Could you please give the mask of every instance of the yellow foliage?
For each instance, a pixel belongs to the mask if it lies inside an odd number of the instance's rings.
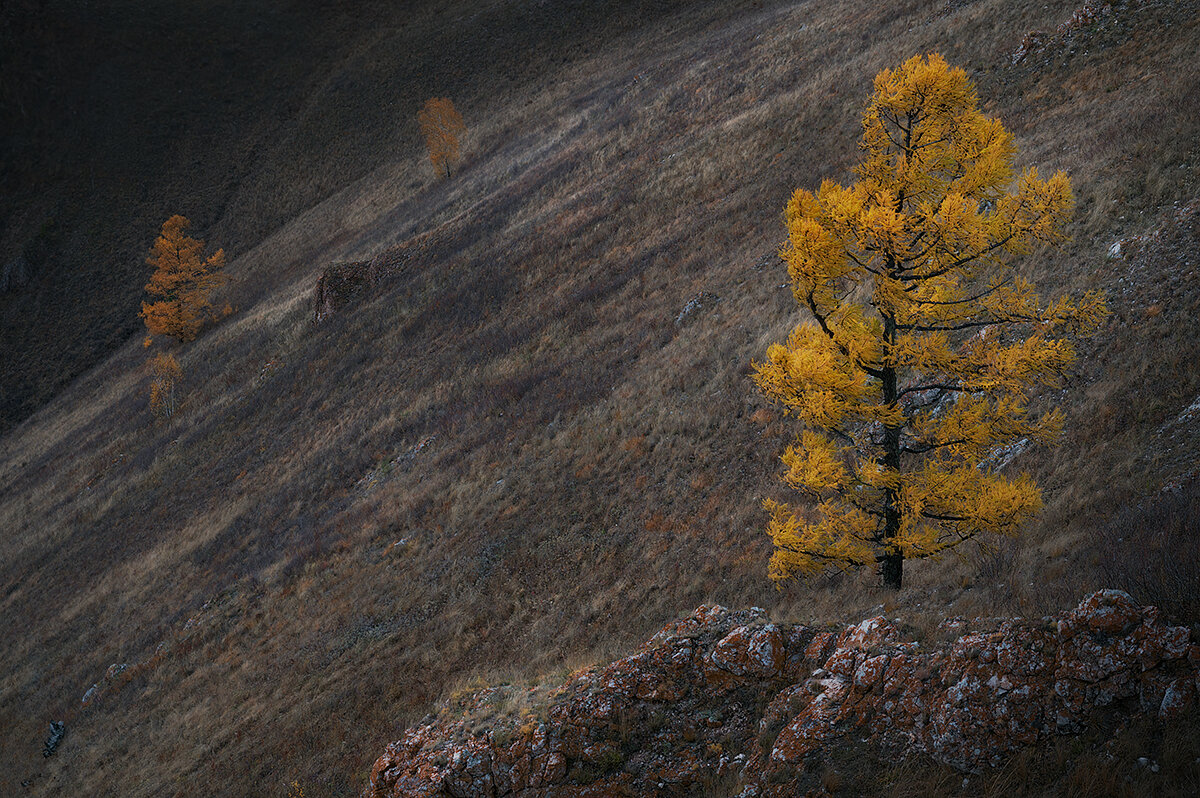
[[[839,451],[829,438],[806,429],[797,445],[789,447],[781,458],[787,469],[782,479],[792,488],[818,495],[829,489],[838,490],[846,484],[848,473]]]
[[[445,170],[446,177],[450,177],[450,163],[458,161],[460,152],[460,137],[467,131],[462,117],[448,98],[430,98],[418,115],[418,123],[425,140],[431,162],[436,170]]]
[[[1061,171],[1044,180],[1034,168],[1015,175],[1013,139],[1000,122],[980,113],[976,91],[965,73],[931,53],[879,74],[863,117],[862,159],[851,187],[824,180],[817,191],[796,190],[784,209],[788,238],[781,251],[798,305],[811,316],[754,366],[757,387],[805,427],[799,440],[783,454],[784,483],[820,502],[810,517],[784,504],[768,502],[770,534],[777,547],[769,568],[772,579],[878,564],[886,584],[899,588],[904,558],[935,557],[982,532],[1013,535],[1041,508],[1039,489],[1028,476],[1007,477],[995,467],[1006,448],[1020,441],[1051,442],[1062,428],[1058,411],[1038,417],[1029,410],[1028,396],[1034,389],[1060,386],[1076,356],[1071,341],[1058,336],[1093,332],[1108,312],[1100,294],[1043,303],[1032,284],[1005,269],[1007,261],[1039,244],[1060,243],[1073,205],[1070,182]]]
[[[165,222],[147,260],[155,270],[145,288],[148,293],[160,298],[150,303],[143,302],[141,314],[150,333],[172,336],[182,342],[194,340],[206,319],[215,318],[210,301],[210,293],[225,280],[221,272],[225,264],[225,254],[221,248],[207,258],[203,258],[204,242],[187,236],[183,233],[190,224],[186,217],[174,215]]]

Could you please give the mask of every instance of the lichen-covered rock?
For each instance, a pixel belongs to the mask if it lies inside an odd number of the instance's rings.
[[[1200,699],[1200,646],[1190,644],[1188,629],[1163,625],[1155,608],[1139,606],[1123,591],[1104,590],[1087,597],[1075,609],[1053,617],[985,623],[957,619],[948,626],[959,638],[931,651],[904,637],[898,624],[880,616],[835,630],[769,623],[762,610],[734,611],[708,604],[664,628],[639,651],[613,663],[579,672],[554,692],[540,711],[478,723],[485,710],[521,688],[488,688],[436,718],[411,729],[376,761],[364,797],[439,796],[687,795],[721,779],[746,795],[793,796],[820,789],[819,772],[812,762],[849,735],[883,747],[918,752],[966,772],[997,764],[1021,747],[1083,728],[1092,712],[1103,706],[1169,720],[1190,711]]]

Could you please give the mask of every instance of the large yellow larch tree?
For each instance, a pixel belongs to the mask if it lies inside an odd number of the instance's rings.
[[[997,467],[1005,448],[1019,441],[1052,442],[1061,431],[1062,412],[1033,413],[1028,400],[1033,389],[1061,385],[1075,356],[1069,336],[1092,332],[1107,313],[1100,294],[1043,303],[1030,283],[1007,265],[1037,245],[1061,243],[1073,203],[1069,179],[1060,171],[1045,180],[1032,168],[1015,177],[1013,138],[998,121],[979,112],[976,91],[965,73],[933,53],[879,74],[863,117],[857,182],[847,187],[826,179],[817,191],[797,190],[785,208],[788,242],[781,248],[795,299],[808,318],[754,366],[757,386],[802,425],[798,440],[783,453],[783,481],[809,500],[799,507],[768,500],[768,531],[775,545],[768,575],[777,582],[834,569],[877,567],[886,586],[900,588],[904,559],[935,557],[983,533],[1013,536],[1041,507],[1040,490],[1026,473],[1011,477]]]

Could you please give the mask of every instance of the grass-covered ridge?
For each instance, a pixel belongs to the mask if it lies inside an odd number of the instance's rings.
[[[301,96],[338,169],[367,152],[332,195],[298,182],[294,202],[273,215],[248,202],[227,217],[192,218],[210,245],[227,247],[235,314],[178,353],[186,399],[168,425],[152,423],[139,336],[0,439],[0,622],[6,630],[0,686],[0,792],[97,795],[282,794],[297,780],[310,798],[358,791],[377,752],[435,700],[479,679],[529,681],[624,650],[701,601],[764,606],[781,617],[838,621],[882,604],[914,618],[1061,608],[1113,578],[1106,517],[1188,478],[1198,438],[1184,415],[1200,391],[1191,321],[1200,305],[1195,279],[1198,118],[1197,3],[1117,3],[1110,18],[1014,65],[1012,56],[1031,27],[1051,31],[1072,16],[1073,3],[724,3],[631,21],[569,61],[514,75],[503,91],[452,97],[468,124],[464,161],[452,181],[437,180],[419,148],[414,105],[406,121],[389,88],[401,79],[400,39],[376,31],[327,80],[357,85],[360,113],[323,114],[334,95],[317,86]],[[1069,171],[1079,203],[1067,249],[1031,255],[1021,267],[1048,291],[1102,288],[1115,312],[1111,325],[1081,353],[1080,375],[1056,401],[1069,409],[1064,446],[1018,456],[1045,487],[1048,510],[1015,551],[915,567],[903,594],[877,591],[874,578],[830,580],[776,594],[767,581],[761,497],[781,495],[775,458],[795,431],[757,398],[747,365],[798,320],[776,249],[790,191],[843,175],[855,160],[859,113],[875,73],[917,52],[937,51],[968,70],[987,109],[1016,133],[1023,163]],[[416,254],[373,298],[314,326],[309,293],[325,264],[371,257],[405,241]],[[355,119],[383,118],[414,133],[388,142],[355,138]],[[79,700],[112,663],[145,663],[88,706]],[[65,717],[69,730],[54,758],[40,757],[48,722]],[[139,261],[171,206],[127,245]],[[675,325],[682,308],[702,290],[721,299]],[[145,269],[123,287],[134,320]],[[1122,258],[1105,257],[1116,239],[1127,241]]]

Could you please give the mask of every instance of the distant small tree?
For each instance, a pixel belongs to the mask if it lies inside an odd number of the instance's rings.
[[[177,384],[182,377],[182,369],[173,354],[159,352],[149,362],[151,371],[150,406],[154,415],[165,420],[174,414],[178,406]]]
[[[225,264],[225,254],[221,248],[207,258],[203,257],[204,242],[187,236],[183,233],[191,223],[185,216],[174,215],[165,222],[147,260],[155,270],[144,289],[157,301],[143,302],[141,314],[150,333],[171,336],[182,342],[193,340],[207,319],[216,317],[210,302],[211,292],[225,281],[221,272]]]
[[[450,178],[450,163],[459,161],[460,153],[460,138],[466,131],[465,123],[451,101],[446,98],[430,98],[418,115],[418,123],[425,139],[431,162],[436,170],[444,169],[446,177]]]
[[[985,532],[1013,536],[1041,507],[1040,491],[1028,474],[1010,477],[1000,472],[1005,450],[1021,441],[1046,442],[1056,439],[1064,418],[1058,409],[1040,416],[1029,408],[1028,395],[1035,387],[1059,387],[1076,355],[1065,334],[1092,332],[1107,312],[1101,295],[1042,304],[1030,282],[1004,267],[1007,259],[1040,243],[1061,243],[1073,202],[1068,178],[1060,171],[1045,181],[1031,168],[1013,184],[1014,143],[1001,124],[978,111],[976,93],[966,74],[934,54],[879,73],[864,115],[858,182],[847,188],[826,179],[816,193],[798,189],[785,208],[788,240],[781,250],[798,306],[810,317],[754,366],[758,388],[802,423],[801,436],[783,455],[783,481],[813,502],[803,509],[767,500],[774,546],[768,575],[776,582],[829,570],[878,566],[885,586],[900,588],[904,559],[935,557]]]

